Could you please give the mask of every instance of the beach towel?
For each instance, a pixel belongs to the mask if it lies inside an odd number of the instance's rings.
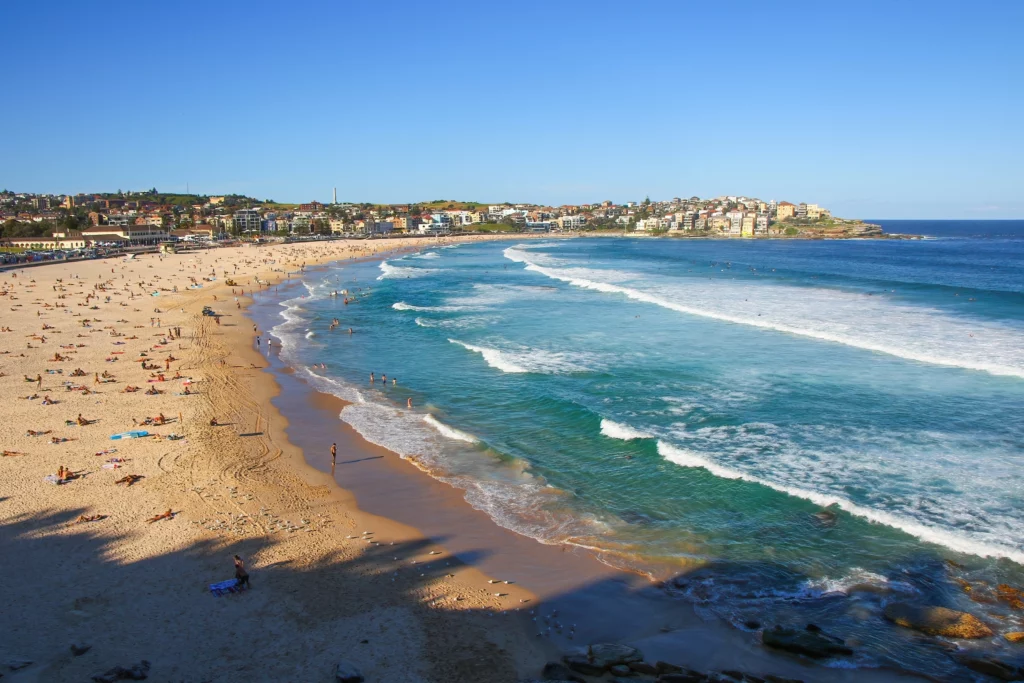
[[[245,590],[245,586],[239,586],[239,580],[234,578],[232,579],[209,585],[209,590],[213,595],[218,597],[227,593],[235,593]]]
[[[127,432],[116,434],[110,437],[111,440],[117,440],[139,438],[149,436],[149,432],[144,430],[132,430]]]

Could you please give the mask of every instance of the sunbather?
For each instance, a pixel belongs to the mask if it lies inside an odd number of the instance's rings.
[[[153,523],[160,520],[165,519],[173,519],[173,513],[171,509],[166,510],[166,511],[146,520],[149,523]]]

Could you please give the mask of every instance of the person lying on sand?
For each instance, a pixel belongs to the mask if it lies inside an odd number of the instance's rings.
[[[85,515],[79,515],[79,517],[75,520],[74,524],[92,522],[99,521],[105,518],[105,515],[101,515],[100,514],[87,516]]]
[[[22,452],[12,451],[8,450],[4,450],[3,449],[2,454],[4,457],[24,455],[24,453]]]
[[[141,475],[130,474],[120,479],[115,481],[115,484],[125,484],[130,487],[132,485],[143,478]]]
[[[37,436],[41,436],[49,434],[53,431],[52,430],[38,431],[30,429],[26,431],[26,436],[34,437]]]
[[[169,509],[164,512],[147,519],[147,523],[153,523],[159,521],[163,519],[173,519],[173,513],[171,509]]]
[[[57,403],[57,402],[52,399],[47,395],[45,395],[41,403],[43,405],[53,405]]]
[[[127,385],[123,390],[123,393],[133,393],[139,391],[140,388],[136,386],[131,385]]]
[[[73,440],[66,437],[51,437],[51,444],[59,444]]]
[[[158,395],[162,393],[161,391],[156,389],[155,386],[151,386],[145,393],[147,395]]]

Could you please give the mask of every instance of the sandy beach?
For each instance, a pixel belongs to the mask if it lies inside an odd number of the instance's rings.
[[[6,407],[0,431],[0,541],[6,558],[0,569],[6,597],[0,619],[2,659],[34,662],[5,676],[10,680],[85,680],[97,672],[150,660],[155,680],[329,680],[339,659],[354,663],[372,680],[515,680],[519,657],[541,657],[512,620],[490,617],[521,605],[532,596],[518,586],[495,585],[411,528],[360,512],[330,478],[311,469],[283,436],[284,422],[268,402],[276,387],[252,347],[254,334],[226,282],[232,277],[248,295],[260,278],[270,288],[304,265],[422,245],[421,239],[232,248],[172,255],[66,263],[3,272],[0,382]],[[213,596],[206,586],[234,577],[233,555],[241,555],[254,587],[244,595]],[[148,431],[145,437],[112,441],[110,436],[135,429]],[[59,484],[51,481],[62,466],[74,477]],[[220,319],[200,314],[206,304],[223,314]],[[140,425],[163,414],[165,424]],[[70,645],[91,648],[75,657]]]
[[[286,374],[266,372],[268,361],[253,345],[267,334],[243,313],[253,296],[271,296],[306,266],[427,246],[425,239],[245,247],[56,264],[0,272],[0,374],[5,410],[0,429],[0,543],[4,606],[0,613],[0,660],[10,681],[82,681],[118,666],[129,668],[147,660],[151,679],[163,681],[333,680],[338,661],[350,662],[370,681],[516,681],[538,676],[542,666],[572,646],[623,637],[650,656],[706,670],[732,668],[805,680],[866,680],[867,672],[826,670],[764,650],[752,635],[698,619],[690,607],[658,600],[644,580],[607,569],[591,557],[540,544],[497,527],[446,486],[340,426],[332,399],[288,386]],[[339,463],[378,458],[381,466],[353,472],[350,483],[364,493],[390,490],[360,510],[355,492],[336,486],[327,450],[336,439]],[[251,590],[214,596],[208,586],[233,579],[237,554],[251,578]],[[296,431],[270,401],[283,392],[300,406]],[[555,623],[559,637],[538,637],[538,618]],[[558,608],[579,616],[578,628],[552,615]],[[464,559],[488,545],[477,562]],[[872,671],[874,681],[898,675]],[[110,438],[136,430],[137,438]]]

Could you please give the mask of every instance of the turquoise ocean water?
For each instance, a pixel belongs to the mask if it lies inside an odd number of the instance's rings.
[[[340,264],[305,276],[303,289],[281,304],[274,334],[282,342],[282,358],[315,387],[353,402],[339,416],[362,434],[464,491],[467,500],[501,525],[546,543],[568,543],[593,549],[604,562],[672,581],[669,593],[750,629],[761,623],[816,621],[861,644],[852,666],[894,662],[942,674],[945,656],[928,643],[895,636],[879,615],[887,600],[910,599],[967,609],[989,619],[999,632],[1022,629],[1020,615],[998,600],[996,584],[1024,585],[1024,222],[882,222],[889,231],[930,235],[921,241],[743,241],[592,238],[506,242],[436,248],[378,263]],[[973,646],[1001,648],[999,637]]]

